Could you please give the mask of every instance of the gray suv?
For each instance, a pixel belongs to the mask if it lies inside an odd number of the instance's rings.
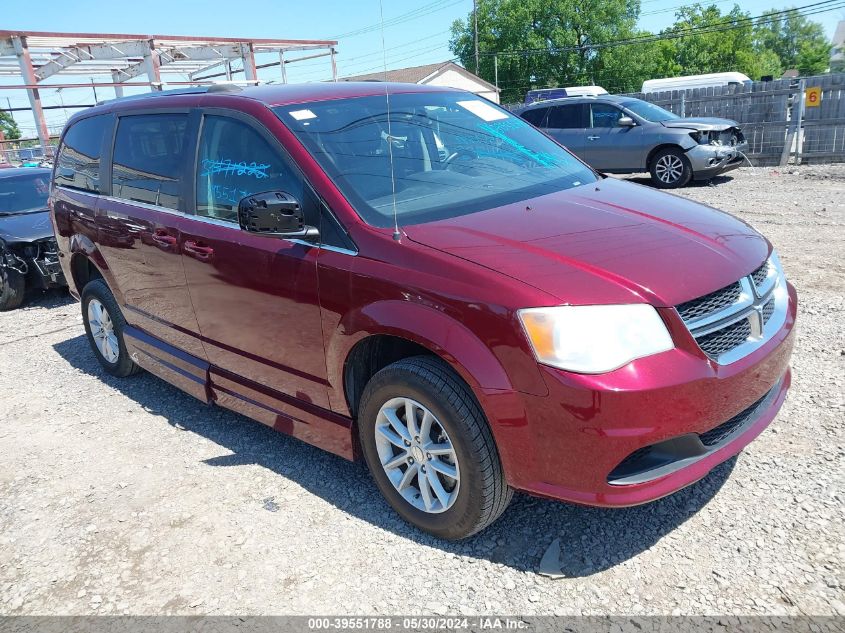
[[[649,171],[656,186],[663,188],[683,187],[692,179],[708,179],[738,167],[744,159],[742,152],[747,145],[737,122],[719,118],[682,118],[654,104],[630,97],[608,95],[597,97],[574,97],[538,102],[518,109],[517,114],[554,138],[596,170],[611,173],[633,173]]]

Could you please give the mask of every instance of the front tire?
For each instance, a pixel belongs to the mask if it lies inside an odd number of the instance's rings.
[[[417,356],[396,362],[376,373],[368,383],[362,396],[358,419],[359,440],[365,459],[378,488],[397,513],[410,523],[440,538],[454,540],[465,538],[482,530],[498,518],[510,502],[512,490],[507,486],[492,434],[482,411],[468,387],[445,363],[433,357]]]
[[[82,317],[89,343],[99,362],[106,372],[117,377],[127,377],[141,370],[130,357],[126,347],[123,334],[126,324],[125,320],[113,295],[105,282],[101,279],[94,279],[84,286],[81,296]]]
[[[0,265],[0,311],[9,311],[18,308],[22,303],[24,299],[25,287],[25,277],[17,271]]]
[[[658,188],[671,189],[683,187],[690,181],[693,175],[691,164],[685,154],[680,148],[669,147],[659,151],[652,159],[650,167],[652,181]]]

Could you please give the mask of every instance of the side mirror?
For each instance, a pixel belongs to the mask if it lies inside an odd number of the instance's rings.
[[[273,237],[313,239],[319,236],[318,228],[304,225],[304,214],[298,201],[290,194],[280,191],[270,191],[254,194],[240,200],[238,207],[238,218],[241,229],[247,231]]]
[[[625,127],[631,127],[636,126],[636,122],[632,118],[627,116],[624,116],[619,118],[617,122],[618,126]]]

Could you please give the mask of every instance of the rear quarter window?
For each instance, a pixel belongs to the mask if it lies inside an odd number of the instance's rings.
[[[105,136],[111,128],[112,119],[110,115],[99,115],[83,119],[73,124],[66,133],[57,157],[55,181],[56,185],[99,194],[100,189],[99,174],[100,158]]]
[[[568,129],[581,128],[585,127],[583,120],[583,106],[579,104],[558,106],[550,108],[549,116],[547,120],[546,127],[554,129]]]
[[[522,112],[520,116],[525,120],[536,127],[543,127],[547,113],[550,108],[537,108]]]
[[[182,206],[182,175],[187,163],[188,125],[188,114],[160,114],[123,116],[119,119],[113,152],[112,195],[119,198],[179,210]]]

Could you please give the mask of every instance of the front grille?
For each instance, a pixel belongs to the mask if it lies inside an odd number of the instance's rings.
[[[697,338],[698,344],[708,357],[715,360],[723,354],[737,347],[749,339],[752,333],[750,324],[748,319],[743,319],[727,327]]]
[[[764,306],[762,310],[762,314],[763,324],[766,325],[773,314],[775,309],[775,298],[771,298]]]
[[[777,290],[783,282],[776,260],[770,259],[735,283],[716,291],[676,306],[678,313],[703,352],[711,359],[722,364],[733,362],[764,342],[767,336],[771,337],[771,331],[766,332],[766,326],[776,315],[785,313],[786,295]]]
[[[767,261],[757,269],[751,275],[753,279],[754,283],[757,287],[761,286],[768,276],[769,272],[769,262]]]
[[[741,286],[739,281],[726,287],[696,299],[689,301],[676,307],[682,319],[686,322],[708,315],[728,307],[735,303],[739,300],[741,293]]]
[[[699,438],[705,446],[710,447],[718,444],[733,433],[736,429],[744,425],[757,411],[774,392],[773,389],[749,407],[722,424],[704,433],[699,434]]]

